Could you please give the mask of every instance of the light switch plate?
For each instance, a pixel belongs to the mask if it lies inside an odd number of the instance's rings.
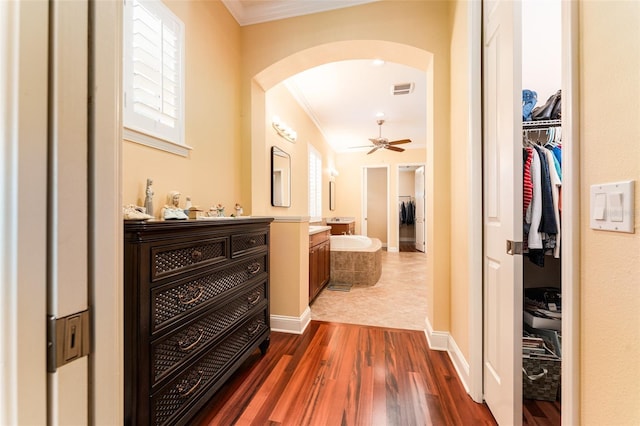
[[[634,233],[634,181],[623,181],[619,182],[592,185],[590,188],[590,225],[591,229],[619,232]]]

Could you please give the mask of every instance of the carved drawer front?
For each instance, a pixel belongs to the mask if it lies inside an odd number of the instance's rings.
[[[244,292],[221,308],[207,314],[198,320],[153,343],[151,347],[151,383],[155,384],[187,357],[197,352],[204,347],[223,332],[229,329],[239,322],[253,309],[264,304],[260,302],[266,301],[266,282],[261,282]]]
[[[266,256],[261,256],[233,265],[208,275],[201,276],[171,287],[156,287],[151,290],[152,331],[156,331],[166,323],[180,315],[200,307],[227,291],[234,288],[266,271]]]
[[[188,270],[224,261],[227,257],[228,249],[228,238],[217,238],[215,239],[202,240],[196,242],[192,241],[188,243],[154,247],[151,250],[151,275],[150,280],[153,282],[168,276]]]
[[[266,311],[263,311],[253,317],[187,370],[151,397],[152,424],[158,425],[173,424],[172,416],[180,411],[192,400],[197,398],[221,375],[225,373],[225,368],[235,357],[239,353],[263,332],[267,330]]]
[[[232,235],[231,239],[232,253],[232,257],[235,258],[244,254],[245,254],[263,249],[267,250],[267,233],[264,231],[252,233]]]

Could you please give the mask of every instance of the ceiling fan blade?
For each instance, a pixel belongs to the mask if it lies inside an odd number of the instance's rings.
[[[409,139],[401,139],[403,140],[399,140],[388,142],[389,145],[395,145],[409,143],[412,141]]]
[[[381,147],[377,146],[375,147],[368,152],[367,154],[370,154],[374,152],[380,148]]]
[[[384,148],[394,151],[399,152],[403,152],[404,150],[403,148],[387,145],[385,145]]]
[[[370,148],[374,146],[371,145],[364,145],[360,146],[355,146],[347,147],[350,149],[367,148]]]

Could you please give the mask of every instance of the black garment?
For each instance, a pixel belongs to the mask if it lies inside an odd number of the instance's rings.
[[[407,210],[404,202],[402,202],[401,205],[401,215],[400,213],[401,220],[401,224],[406,224],[407,216]]]
[[[413,225],[415,222],[415,206],[414,202],[410,201],[407,206],[406,224],[409,225]]]
[[[533,146],[538,152],[541,165],[541,179],[542,201],[542,217],[538,231],[548,234],[558,234],[558,227],[555,219],[555,215],[549,167],[556,167],[553,165],[549,165],[547,161],[547,157],[543,147]]]

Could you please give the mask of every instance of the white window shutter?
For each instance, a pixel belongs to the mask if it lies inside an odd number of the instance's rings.
[[[184,25],[161,1],[127,0],[125,7],[125,23],[124,74],[125,92],[124,123],[126,128],[145,135],[175,144],[184,145],[183,104],[184,80],[183,65]]]

